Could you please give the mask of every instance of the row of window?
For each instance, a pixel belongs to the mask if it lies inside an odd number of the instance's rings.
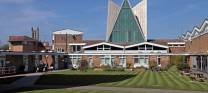
[[[115,64],[115,57],[110,55],[102,55],[101,57],[100,55],[101,65],[105,65],[114,66]],[[133,57],[134,61],[134,64],[148,65],[149,63],[149,56],[135,56]],[[79,65],[80,59],[81,61],[81,56],[70,56],[70,58],[72,62],[72,64],[74,64]],[[119,57],[119,66],[127,67],[126,66],[126,56],[122,55],[120,56]],[[90,64],[88,65],[92,66],[93,62],[93,56],[88,56],[88,61]],[[161,63],[161,57],[159,56],[157,56],[157,64],[160,65]]]
[[[168,50],[165,48],[160,47],[149,45],[140,45],[142,46],[137,46],[129,48],[126,48],[126,50]],[[102,45],[98,46],[85,49],[86,50],[124,50],[122,48],[118,48],[106,45]]]
[[[75,53],[73,52],[80,52],[81,50],[81,46],[77,45],[72,45],[71,47],[70,45],[68,49],[71,49],[67,52]],[[62,48],[55,48],[56,51],[60,53],[62,53],[66,51]]]
[[[171,47],[185,47],[185,45],[183,44],[179,45],[181,44],[177,45],[179,44],[174,44],[170,45],[167,46]]]

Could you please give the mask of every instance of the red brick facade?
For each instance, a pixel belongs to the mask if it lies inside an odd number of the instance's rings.
[[[186,49],[185,47],[186,52],[195,54],[198,53],[202,53],[200,54],[204,53],[208,53],[208,47],[207,47],[208,45],[207,40],[208,42],[208,33],[201,35],[196,38],[194,38],[190,41],[187,41],[186,44]]]
[[[170,47],[169,50],[170,53],[184,53],[185,51],[185,47]]]
[[[63,34],[54,34],[54,40],[51,42],[53,42],[54,50],[57,50],[55,51],[59,50],[66,53],[67,51],[67,53],[71,53],[72,50],[71,47],[70,48],[68,44],[73,43],[83,43],[83,35],[77,35]]]

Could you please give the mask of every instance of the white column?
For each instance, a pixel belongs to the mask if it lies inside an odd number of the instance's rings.
[[[28,55],[23,55],[23,61],[24,67],[25,65],[24,71],[27,72],[29,71],[29,64],[28,59]]]
[[[112,58],[110,54],[110,66],[113,67],[112,62]]]
[[[53,55],[55,56],[55,60],[54,63],[55,61],[54,65],[54,69],[57,70],[58,70],[58,55]]]

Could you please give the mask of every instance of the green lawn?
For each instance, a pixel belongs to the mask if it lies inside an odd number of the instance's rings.
[[[208,83],[206,82],[192,82],[188,77],[182,76],[180,75],[176,69],[176,67],[171,67],[168,71],[158,72],[147,71],[138,73],[139,72],[97,72],[93,71],[85,72],[71,71],[67,71],[52,73],[49,74],[41,77],[37,82],[37,84],[50,85],[61,85],[78,86],[91,85],[104,86],[123,87],[129,87],[148,88],[157,88],[168,89],[187,90],[207,91],[208,91]]]
[[[93,90],[80,90],[66,89],[67,88],[63,89],[42,89],[28,88],[24,88],[20,89],[7,92],[8,93],[135,93],[133,92],[125,92],[111,91],[107,91]],[[138,92],[141,93],[145,93],[143,92]]]

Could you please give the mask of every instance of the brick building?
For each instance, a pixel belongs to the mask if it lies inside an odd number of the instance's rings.
[[[53,32],[53,37],[52,44],[53,42],[52,49],[55,51],[61,53],[70,53],[79,52],[81,51],[81,47],[84,45],[83,40],[83,32],[73,30],[67,29],[64,30]]]
[[[9,44],[10,42],[9,46],[9,50],[15,52],[29,52],[36,51],[40,51],[45,49],[42,43],[35,39],[31,38],[27,36],[10,36],[9,39]]]
[[[193,27],[195,28],[191,31],[193,32],[188,32],[182,36],[182,38],[186,43],[185,47],[186,46],[185,50],[188,54],[189,52],[188,60],[190,64],[192,69],[195,70],[201,71],[207,73],[208,73],[208,42],[207,44],[208,38],[208,20],[206,19],[200,27]]]
[[[178,40],[147,40],[147,15],[146,17],[147,11],[147,4],[146,0],[141,1],[136,8],[132,8],[128,0],[124,0],[122,6],[120,7],[110,0],[109,2],[107,32],[106,36],[106,40],[83,40],[83,33],[79,31],[76,31],[68,29],[54,32],[53,35],[53,50],[59,53],[67,53],[73,66],[80,66],[82,62],[88,62],[90,67],[100,67],[108,65],[111,66],[120,66],[125,68],[128,67],[134,68],[141,67],[149,68],[150,63],[153,62],[165,69],[170,62],[170,56],[181,53],[185,53],[185,42]]]

